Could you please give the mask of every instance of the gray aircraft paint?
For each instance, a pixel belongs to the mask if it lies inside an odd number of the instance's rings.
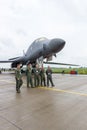
[[[35,63],[37,59],[41,58],[39,57],[47,58],[57,53],[62,50],[65,44],[65,41],[61,39],[56,38],[51,40],[46,38],[39,38],[35,40],[30,46],[24,56],[14,59],[10,59],[10,60],[12,63],[12,67],[16,67],[17,63],[22,63],[20,64],[24,65],[28,63]]]

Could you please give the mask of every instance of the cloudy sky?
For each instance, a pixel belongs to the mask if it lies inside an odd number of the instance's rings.
[[[66,44],[63,50],[57,55],[57,59],[54,58],[53,60],[59,62],[72,63],[74,64],[87,65],[87,14],[87,1],[85,0],[30,0],[0,0],[0,60],[6,60],[10,58],[23,55],[23,50],[27,51],[27,49],[32,42],[36,39],[40,37],[47,37],[48,39],[55,38],[61,38],[65,40]],[[0,67],[4,65],[0,64]]]

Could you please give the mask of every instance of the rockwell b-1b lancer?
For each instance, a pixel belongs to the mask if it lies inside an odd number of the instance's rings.
[[[11,66],[13,68],[15,68],[19,63],[23,65],[21,66],[26,65],[29,63],[32,63],[30,64],[34,65],[38,62],[41,62],[47,64],[47,63],[49,64],[53,64],[68,65],[72,65],[74,64],[69,64],[59,63],[49,62],[49,60],[52,60],[52,57],[57,55],[55,54],[62,50],[65,44],[65,41],[62,39],[56,38],[52,39],[48,39],[43,37],[40,38],[36,39],[29,47],[27,51],[23,56],[12,58],[7,61],[0,61],[0,63],[7,63],[11,62],[12,63]],[[45,59],[47,59],[47,61],[45,62],[42,61]]]

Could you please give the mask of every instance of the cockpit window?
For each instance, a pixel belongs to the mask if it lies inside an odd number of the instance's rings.
[[[48,39],[44,37],[40,38],[39,38],[34,41],[34,42],[38,43],[37,42],[43,41]]]

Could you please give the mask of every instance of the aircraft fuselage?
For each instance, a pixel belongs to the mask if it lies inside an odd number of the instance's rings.
[[[38,38],[40,39],[36,39],[30,46],[24,56],[17,58],[13,60],[11,59],[10,61],[12,60],[12,67],[16,67],[17,63],[21,63],[22,65],[26,65],[28,63],[35,63],[37,59],[40,59],[38,58],[43,57],[43,59],[48,58],[51,56],[55,55],[57,53],[62,50],[65,44],[65,41],[61,39],[56,38],[51,40],[44,38]]]

